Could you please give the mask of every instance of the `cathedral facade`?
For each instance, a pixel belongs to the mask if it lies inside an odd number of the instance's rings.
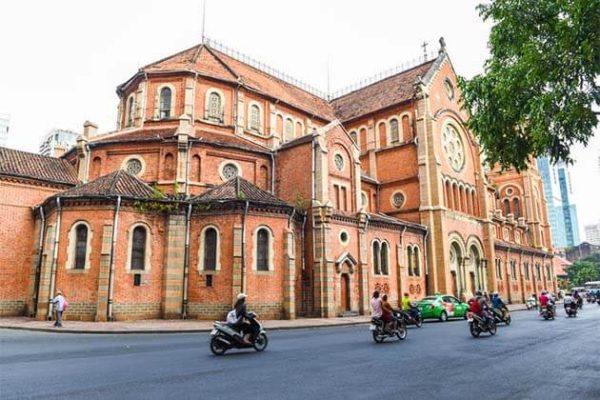
[[[512,302],[522,302],[528,294],[544,289],[555,290],[550,235],[540,176],[533,167],[524,173],[483,169],[479,145],[464,124],[468,116],[460,109],[456,75],[443,44],[437,57],[334,99],[314,94],[206,42],[144,67],[116,89],[119,98],[117,130],[100,134],[93,123],[86,123],[75,148],[55,159],[0,147],[0,242],[6,251],[1,256],[0,315],[31,315],[43,320],[52,314],[49,299],[58,288],[70,299],[69,318],[98,321],[149,318],[222,318],[239,292],[247,293],[250,305],[263,318],[329,317],[368,313],[370,293],[378,288],[397,303],[405,292],[415,299],[439,292],[465,299],[476,290],[497,291]]]

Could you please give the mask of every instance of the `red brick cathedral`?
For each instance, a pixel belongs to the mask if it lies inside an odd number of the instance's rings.
[[[370,293],[377,288],[396,301],[407,291],[414,299],[438,292],[466,298],[476,290],[498,291],[511,302],[521,302],[533,291],[557,289],[552,267],[551,241],[541,180],[535,166],[523,173],[484,170],[477,141],[465,127],[466,114],[461,110],[455,72],[442,41],[438,56],[334,99],[318,95],[206,42],[144,67],[116,89],[119,97],[117,131],[99,134],[93,124],[87,122],[75,148],[55,158],[0,147],[0,315],[31,315],[43,320],[50,315],[49,298],[60,288],[70,300],[69,318],[101,321],[147,318],[222,318],[239,292],[248,293],[250,305],[262,318],[333,317],[351,313],[368,314]]]

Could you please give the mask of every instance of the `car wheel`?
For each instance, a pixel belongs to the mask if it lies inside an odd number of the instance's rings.
[[[446,322],[448,320],[448,316],[446,312],[444,311],[443,311],[440,316],[439,319],[442,322]]]

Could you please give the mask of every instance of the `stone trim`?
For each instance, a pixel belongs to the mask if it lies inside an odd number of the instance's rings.
[[[152,239],[152,231],[149,225],[146,222],[140,221],[134,223],[128,228],[127,233],[127,258],[125,261],[125,269],[126,273],[133,274],[148,274],[151,269],[151,255],[152,249],[151,245]],[[144,270],[131,270],[131,262],[133,239],[133,233],[134,229],[139,226],[143,226],[146,230],[146,238],[145,255]]]
[[[198,261],[197,268],[200,273],[207,274],[216,274],[220,271],[221,267],[220,256],[221,258],[220,244],[221,246],[221,233],[219,229],[216,225],[206,225],[201,231],[199,236],[199,240]],[[217,234],[216,249],[216,259],[215,270],[204,270],[204,256],[205,250],[204,246],[205,240],[205,234],[207,230],[212,228],[216,230]]]
[[[65,269],[69,272],[75,273],[76,272],[83,273],[81,272],[86,272],[91,268],[90,259],[90,255],[92,251],[91,241],[93,236],[93,232],[88,222],[83,220],[79,220],[73,223],[69,231],[68,236],[67,259],[65,265]],[[85,264],[83,269],[76,269],[75,267],[76,238],[76,230],[79,225],[83,225],[86,226],[88,231],[87,236]]]

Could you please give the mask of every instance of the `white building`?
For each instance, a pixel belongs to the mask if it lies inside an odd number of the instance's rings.
[[[72,147],[76,145],[76,140],[79,134],[75,132],[69,130],[61,129],[52,129],[49,133],[45,135],[39,148],[40,154],[48,156],[55,156],[55,148],[58,146],[62,147],[62,151],[68,151]]]
[[[585,232],[586,240],[590,243],[596,245],[600,245],[600,220],[597,224],[587,225],[585,227]]]
[[[6,114],[0,113],[0,146],[6,146],[8,137],[10,122],[10,115]]]

